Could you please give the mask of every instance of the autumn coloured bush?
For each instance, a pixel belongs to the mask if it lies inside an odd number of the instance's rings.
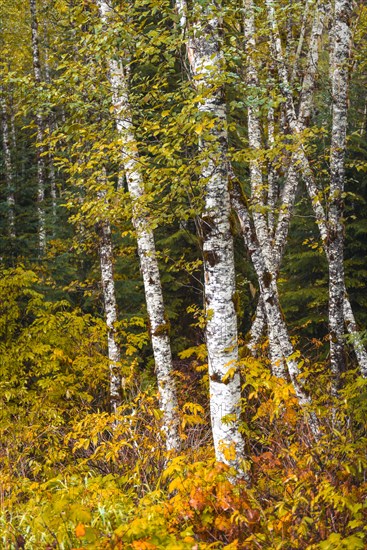
[[[3,297],[2,306],[8,317],[8,337],[4,341],[1,368],[10,374],[2,379],[1,450],[0,495],[1,499],[0,538],[3,548],[122,549],[204,549],[208,548],[245,549],[365,549],[367,519],[366,382],[349,374],[340,396],[332,405],[321,390],[315,403],[321,426],[321,436],[315,440],[308,426],[308,412],[299,407],[292,386],[272,376],[266,364],[246,356],[242,360],[243,394],[241,431],[248,443],[243,470],[247,475],[242,480],[234,469],[214,459],[204,398],[207,381],[203,365],[206,358],[200,349],[185,354],[191,357],[178,372],[181,399],[190,394],[190,401],[182,402],[180,414],[182,439],[186,446],[181,455],[167,454],[160,430],[161,414],[154,389],[140,389],[135,378],[128,380],[125,404],[114,414],[96,409],[94,402],[108,370],[106,362],[96,363],[96,349],[100,346],[94,320],[71,311],[64,305],[45,301],[40,291],[35,289],[36,274],[19,269],[4,274],[3,287],[12,285],[12,293]],[[10,364],[22,373],[22,378],[12,379]],[[28,333],[33,336],[32,354],[26,344]],[[96,373],[101,372],[100,382],[90,376],[90,368]],[[320,368],[319,380],[328,383]],[[330,418],[330,406],[335,414]]]

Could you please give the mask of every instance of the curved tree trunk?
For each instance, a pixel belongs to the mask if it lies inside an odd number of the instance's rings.
[[[333,341],[340,341],[338,334],[343,333],[341,329],[341,318],[344,316],[348,331],[351,335],[354,349],[362,375],[366,377],[367,369],[367,354],[359,334],[356,330],[356,324],[345,286],[344,271],[341,260],[342,255],[340,237],[336,240],[340,243],[334,245],[336,258],[330,258],[330,225],[324,208],[320,200],[319,193],[312,170],[302,145],[293,156],[307,188],[317,222],[323,246],[330,267],[330,259],[332,263],[332,272],[329,276],[335,281],[336,289],[332,283],[332,296],[330,302],[333,327],[337,330],[331,344],[331,349],[339,348],[336,355],[340,355],[341,346],[335,346]],[[298,120],[296,116],[292,95],[282,54],[281,44],[276,22],[274,9],[271,2],[267,0],[269,15],[273,36],[273,49],[283,90],[286,100],[286,115],[288,124],[292,133],[298,134],[304,129],[306,121],[311,111],[311,102],[318,57],[317,44],[322,31],[328,4],[319,3],[317,9],[310,45],[309,69],[306,73],[302,94],[303,99],[300,106]],[[344,30],[333,30],[332,35],[337,44],[333,49],[331,57],[333,65],[336,49],[344,60],[340,68],[344,75],[338,73],[331,78],[338,80],[334,84],[337,94],[340,86],[345,88],[338,100],[333,99],[333,103],[340,102],[333,112],[334,119],[332,133],[338,146],[333,148],[331,153],[334,157],[334,167],[331,174],[331,178],[340,178],[341,173],[340,154],[344,158],[345,146],[346,118],[346,111],[343,113],[347,91],[348,81],[345,74],[349,50],[350,31]],[[351,3],[347,2],[335,7],[339,11],[340,25],[345,27],[346,21],[350,16]],[[340,368],[331,359],[334,382],[333,393],[335,393],[344,360],[340,358]],[[340,207],[340,198],[337,191],[331,201],[338,202]],[[334,219],[340,219],[340,213],[334,212]],[[334,186],[341,185],[334,180]],[[342,306],[340,297],[343,293]],[[290,218],[290,210],[286,215]],[[336,32],[340,35],[335,39]],[[338,312],[335,318],[334,310]],[[339,81],[344,78],[344,83]]]

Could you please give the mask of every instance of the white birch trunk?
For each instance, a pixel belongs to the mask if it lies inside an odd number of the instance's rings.
[[[254,357],[258,356],[257,355],[257,348],[264,333],[265,328],[266,324],[266,317],[264,305],[262,297],[260,293],[258,300],[258,302],[255,314],[254,319],[251,326],[250,333],[249,341],[247,345],[248,349],[249,349]]]
[[[111,411],[115,414],[117,407],[121,406],[121,393],[123,381],[120,373],[121,359],[121,354],[116,337],[117,308],[113,267],[113,254],[111,230],[109,221],[105,220],[97,223],[97,231],[99,239],[99,254],[101,273],[101,281],[104,301],[105,315],[107,329],[109,368],[110,392],[109,390]]]
[[[302,92],[302,100],[299,111],[299,116],[297,120],[286,71],[282,55],[281,44],[277,28],[274,11],[269,0],[267,0],[270,21],[274,35],[274,55],[277,62],[279,75],[286,93],[286,113],[289,126],[293,133],[298,133],[304,129],[311,107],[313,89],[318,57],[318,44],[322,31],[329,3],[323,6],[322,1],[318,5],[318,10],[314,19],[313,30],[310,42],[310,54],[308,67]],[[315,215],[325,253],[329,264],[329,229],[325,210],[320,200],[318,188],[303,147],[300,147],[294,157],[306,186]],[[367,353],[364,347],[360,336],[356,329],[357,328],[345,286],[345,281],[343,276],[343,310],[348,332],[351,336],[354,349],[362,375],[367,377]],[[332,50],[331,61],[335,54]],[[286,215],[290,218],[290,210]],[[294,187],[294,194],[297,188]]]
[[[37,196],[38,230],[39,252],[39,256],[42,257],[46,250],[46,226],[44,200],[45,198],[45,175],[46,173],[45,160],[43,155],[44,151],[44,147],[40,145],[43,141],[44,137],[44,121],[42,116],[37,112],[35,117],[37,130],[36,134],[37,148],[37,179],[38,181]],[[30,0],[31,24],[32,48],[32,53],[34,76],[36,84],[39,85],[42,79],[41,74],[38,27],[36,5],[36,0]]]
[[[257,239],[268,271],[272,276],[274,288],[276,285],[276,269],[270,231],[265,213],[265,188],[262,176],[262,166],[256,158],[250,161],[252,216]],[[247,69],[247,82],[250,94],[256,96],[259,85],[259,80],[252,53],[255,48],[255,32],[254,9],[253,0],[245,0],[245,10],[244,33],[248,60]],[[283,354],[280,345],[281,340],[278,336],[279,325],[275,325],[268,320],[268,332],[270,356],[273,374],[282,378],[287,377],[284,361],[287,353]],[[248,108],[248,137],[250,147],[255,153],[259,153],[262,147],[261,138],[261,129],[259,115],[255,108],[250,104]],[[274,308],[279,304],[278,300],[274,300]],[[265,313],[269,309],[265,303]],[[275,182],[271,182],[272,187]]]
[[[7,111],[5,98],[3,94],[3,90],[0,88],[1,115],[2,125],[3,149],[6,186],[7,206],[8,228],[9,238],[14,239],[16,235],[15,228],[15,206],[14,185],[13,168],[11,154],[9,135],[8,115]]]
[[[272,271],[274,263],[270,238],[265,210],[265,187],[263,183],[261,163],[256,158],[262,147],[261,130],[259,115],[254,106],[250,104],[248,107],[248,133],[249,145],[255,154],[255,158],[250,161],[251,199],[252,207],[252,215],[256,234],[269,270]],[[253,0],[245,0],[245,6],[246,14],[244,22],[244,34],[248,61],[246,69],[247,73],[247,85],[251,97],[257,97],[259,86],[259,80],[252,54],[255,48],[255,30]]]
[[[223,91],[215,82],[222,76],[224,60],[219,47],[219,21],[215,6],[210,3],[204,7],[198,7],[198,19],[194,26],[193,33],[187,40],[188,58],[198,91],[202,93],[203,99],[198,108],[205,116],[216,121],[215,127],[210,131],[214,140],[207,143],[203,140],[200,147],[209,151],[207,160],[203,161],[201,175],[202,182],[205,186],[205,208],[201,221],[201,235],[203,242],[205,301],[207,317],[206,340],[208,355],[211,421],[216,460],[232,465],[241,476],[241,462],[245,455],[243,439],[239,431],[241,393],[240,378],[238,366],[237,319],[234,303],[236,290],[235,278],[233,240],[230,229],[230,200],[228,184],[227,152],[228,140],[226,124],[226,108],[222,95]],[[180,2],[177,7],[181,21],[186,21],[186,6],[184,2]]]
[[[304,159],[301,168],[303,172],[302,176],[305,182],[308,193],[311,200],[324,251],[329,265],[328,228],[325,211],[319,197],[319,191],[308,163],[307,159]],[[345,285],[345,281],[343,281],[343,313],[348,333],[352,336],[352,343],[362,375],[367,378],[367,353],[362,341],[354,316]]]
[[[298,124],[300,129],[303,130],[306,126],[311,114],[313,104],[312,101],[315,84],[315,78],[317,73],[319,58],[319,49],[327,12],[327,7],[323,0],[319,0],[316,6],[310,38],[306,71],[303,80],[298,115]]]
[[[301,29],[299,38],[292,71],[291,82],[293,82],[297,74],[299,61],[301,56],[303,46],[306,33],[308,16],[309,16],[310,0],[305,0],[305,5],[303,14],[302,21]]]
[[[115,325],[117,321],[117,309],[113,271],[113,255],[110,224],[106,221],[100,223],[98,227],[99,241],[99,253],[101,273],[101,279],[105,309],[105,315],[108,334],[108,352],[110,376],[110,403],[112,412],[116,412],[117,407],[121,405],[121,396],[122,380],[119,372],[121,359],[120,351],[116,339],[116,334]]]
[[[234,182],[234,186],[231,196],[233,207],[237,214],[239,219],[245,243],[250,255],[259,281],[260,289],[263,300],[268,326],[272,327],[276,327],[276,338],[279,346],[278,351],[282,356],[286,362],[290,378],[296,394],[298,401],[301,406],[309,406],[311,402],[310,398],[305,391],[299,379],[300,372],[292,344],[289,338],[287,328],[281,312],[275,277],[268,270],[254,231],[251,225],[251,221],[248,213],[243,203],[238,183]],[[317,417],[314,413],[309,413],[309,422],[310,428],[313,434],[317,437],[320,435]],[[283,368],[280,363],[279,368]]]
[[[57,220],[57,191],[56,178],[54,162],[53,155],[49,152],[48,158],[49,164],[48,169],[49,167],[50,194],[52,205],[52,221],[53,235],[55,235],[55,231]]]
[[[311,115],[312,101],[319,56],[319,43],[324,28],[325,12],[325,6],[322,1],[317,4],[310,38],[306,71],[303,80],[298,116],[296,123],[293,127],[293,132],[302,132],[306,127],[306,123]],[[282,195],[282,205],[278,220],[275,237],[275,250],[276,260],[279,268],[284,252],[295,198],[298,185],[298,171],[297,166],[299,162],[299,152],[293,155]],[[289,121],[293,119],[293,113],[292,106],[287,108],[292,112],[288,117]],[[282,64],[281,52],[277,51],[277,60]],[[286,80],[283,84],[286,88],[288,84]]]
[[[130,105],[128,95],[128,83],[123,68],[112,58],[109,63],[109,74],[117,129],[123,140],[122,154],[122,163],[129,191],[133,204],[133,222],[136,232],[140,265],[143,278],[145,293],[158,386],[160,407],[163,413],[163,428],[166,438],[166,447],[168,451],[179,451],[180,445],[178,407],[175,384],[172,373],[172,360],[169,333],[169,324],[166,318],[161,284],[153,232],[149,225],[143,203],[145,192],[144,183],[140,169],[138,148],[135,138]],[[102,21],[107,27],[110,9],[107,3],[102,0],[98,0]]]
[[[339,384],[339,378],[345,367],[344,336],[344,314],[343,307],[345,286],[344,281],[344,253],[343,200],[345,173],[345,160],[347,125],[347,101],[349,77],[348,72],[348,63],[350,56],[351,37],[350,20],[352,9],[352,0],[335,0],[333,32],[333,49],[331,73],[332,77],[332,124],[330,162],[330,183],[328,225],[329,274],[329,320],[331,368],[334,379],[334,392]]]
[[[55,170],[53,154],[49,150],[48,155],[48,171],[50,186],[50,194],[52,206],[52,228],[53,236],[55,235],[55,231],[57,220],[57,191]],[[44,66],[45,72],[46,82],[49,83],[51,82],[49,62],[47,51],[47,46],[46,44],[45,53]],[[52,114],[48,119],[47,123],[50,134],[53,131]],[[45,41],[47,41],[47,29],[45,26],[44,33]]]
[[[315,77],[318,65],[319,42],[322,33],[326,9],[322,2],[318,2],[315,14],[310,38],[306,72],[304,76],[299,110],[298,119],[296,119],[293,103],[288,103],[285,110],[287,115],[287,119],[295,133],[304,130],[306,122],[311,113],[313,89],[314,89]],[[291,217],[298,185],[299,157],[299,152],[292,157],[285,184],[281,196],[281,204],[274,237],[274,252],[273,250],[276,271],[279,271],[282,258],[285,250]],[[289,85],[282,54],[279,36],[277,43],[273,46],[274,56],[278,66],[282,68],[281,76],[284,89],[290,89]],[[268,192],[268,205],[270,209],[273,204],[272,196]],[[277,34],[277,29],[275,25],[275,21],[273,18],[273,30]],[[271,18],[275,17],[274,11],[271,11]],[[272,122],[271,119],[268,124],[271,129]],[[256,330],[261,333],[260,325]]]
[[[118,311],[116,298],[114,272],[114,262],[112,238],[111,227],[110,221],[106,219],[99,221],[96,225],[96,231],[99,239],[98,246],[101,274],[101,281],[107,329],[108,357],[109,361],[109,375],[110,387],[109,392],[111,412],[116,413],[117,408],[122,404],[121,393],[124,383],[121,374],[121,352],[117,341],[116,332],[116,324],[118,320]],[[101,200],[106,200],[106,192],[104,189],[98,192],[98,198]],[[104,168],[100,179],[102,185],[106,184],[106,172]]]
[[[275,212],[278,195],[278,187],[277,183],[276,172],[273,165],[273,162],[270,162],[268,166],[268,182],[267,195],[268,223],[269,235],[271,239],[274,239],[275,225]],[[275,144],[275,124],[274,109],[271,105],[268,112],[268,147],[271,151]]]

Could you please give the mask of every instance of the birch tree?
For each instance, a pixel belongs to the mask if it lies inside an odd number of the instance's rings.
[[[52,207],[52,224],[53,234],[55,233],[55,229],[57,221],[57,189],[55,168],[53,155],[50,151],[48,154],[48,173],[50,185],[50,195]],[[45,54],[44,66],[45,70],[45,79],[48,85],[51,83],[50,67],[48,51],[49,46],[47,42],[47,27],[45,26],[43,35],[46,43]],[[47,118],[47,122],[48,132],[52,134],[54,123],[53,116],[51,113]]]
[[[345,169],[344,163],[345,159],[347,124],[347,104],[349,75],[348,70],[348,63],[350,55],[351,37],[350,21],[352,10],[352,0],[335,0],[333,20],[333,46],[331,59],[332,91],[332,122],[330,160],[330,181],[328,223],[329,294],[329,317],[331,370],[334,378],[334,389],[338,388],[340,375],[345,370],[344,343],[344,312],[343,308],[345,291],[344,274],[344,242],[343,209]]]
[[[274,220],[276,205],[274,197],[276,175],[270,166],[268,174],[268,197],[267,206],[269,213],[269,228],[273,245],[273,270],[278,274],[286,245],[289,228],[299,177],[299,172],[297,156],[297,151],[292,156],[284,186],[281,193],[278,218]],[[311,113],[313,92],[318,63],[319,44],[323,29],[326,7],[323,2],[318,2],[315,11],[309,44],[305,73],[303,79],[297,123],[297,127],[300,133],[304,130]],[[263,311],[263,300],[260,294],[259,303],[255,317],[255,321],[251,330],[250,348],[253,349],[264,331],[265,317]],[[247,2],[247,18],[249,22],[244,28],[249,29],[253,37],[255,32],[253,20],[253,3]],[[270,134],[269,145],[274,143],[273,131],[274,123],[272,110],[270,106],[268,125]],[[303,22],[299,44],[305,39],[302,35],[305,31]],[[297,50],[296,60],[299,56],[300,45]],[[250,51],[248,55],[250,64],[252,52]],[[279,59],[279,56],[275,55],[275,59]],[[293,69],[296,70],[296,63]]]
[[[313,85],[313,79],[312,72],[307,71],[302,92],[303,98],[299,111],[299,120],[297,120],[292,93],[283,57],[280,37],[277,25],[275,12],[272,2],[268,1],[267,4],[269,19],[273,37],[273,50],[277,65],[280,80],[286,100],[285,105],[287,122],[291,131],[294,135],[299,135],[304,128],[305,123],[310,113]],[[322,243],[329,264],[330,266],[329,247],[329,225],[325,208],[321,203],[319,190],[302,143],[295,154],[295,158],[308,192],[319,229]],[[351,335],[354,349],[363,376],[367,376],[367,355],[356,328],[356,324],[345,286],[343,270],[332,275],[338,282],[340,297],[340,280],[343,280],[343,313],[348,331]],[[323,6],[320,2],[320,19],[315,19],[314,25],[315,33],[313,33],[314,39],[311,43],[310,56],[311,63],[309,67],[316,66],[314,62],[317,57],[317,39],[322,31],[322,17],[328,5]],[[335,382],[333,391],[335,392],[338,376],[334,362],[332,368]],[[290,193],[290,202],[293,202],[297,187],[295,185]],[[344,59],[343,74],[345,75],[347,59]],[[345,154],[345,142],[342,156],[343,159]],[[340,327],[340,314],[339,321],[334,323]],[[339,268],[341,263],[339,254],[338,260]],[[345,53],[345,43],[341,49]],[[335,308],[335,302],[333,297],[332,302]],[[345,35],[341,38],[345,40]],[[346,81],[344,86],[348,86]],[[344,112],[342,118],[346,116]],[[287,215],[290,216],[290,210]]]
[[[204,266],[204,283],[206,318],[206,342],[208,353],[211,421],[215,452],[217,460],[230,464],[239,472],[241,468],[241,461],[244,457],[244,444],[239,428],[240,401],[241,397],[239,372],[238,368],[237,319],[234,306],[235,282],[233,240],[230,230],[230,205],[228,163],[227,157],[228,137],[226,119],[226,107],[223,97],[223,91],[220,85],[224,77],[224,61],[219,44],[220,25],[218,11],[221,7],[211,2],[204,6],[197,3],[193,7],[194,20],[192,29],[188,30],[186,44],[189,63],[198,93],[202,98],[198,106],[200,115],[214,122],[213,127],[210,131],[211,141],[201,140],[198,149],[209,152],[203,160],[200,177],[204,190],[205,207],[201,217],[201,232]],[[187,21],[187,6],[180,1],[177,5],[181,25]]]
[[[117,130],[122,139],[121,156],[121,162],[124,170],[129,192],[133,205],[133,223],[136,233],[141,271],[143,278],[145,293],[158,386],[160,407],[163,413],[163,428],[166,438],[166,446],[168,451],[177,451],[180,447],[178,408],[175,383],[172,372],[172,358],[169,334],[169,324],[166,316],[153,231],[150,225],[144,205],[145,188],[139,160],[138,146],[135,138],[131,107],[129,103],[129,92],[128,67],[123,65],[121,58],[118,62],[112,55],[109,61],[109,76]],[[97,1],[105,31],[109,25],[110,9],[107,3],[102,0]]]
[[[273,219],[268,217],[266,213],[265,203],[266,199],[265,186],[263,180],[263,168],[255,156],[250,162],[251,202],[254,229],[269,276],[276,287],[277,271],[271,241]],[[253,101],[260,85],[256,67],[253,58],[253,51],[255,47],[255,28],[253,4],[252,0],[246,0],[245,7],[244,36],[248,62],[247,67],[247,89],[252,101],[249,102],[248,111],[248,126],[249,146],[258,157],[262,147],[262,132],[259,115]],[[284,365],[285,355],[281,348],[281,344],[277,334],[279,326],[270,316],[278,303],[278,298],[273,301],[272,308],[269,308],[262,293],[259,307],[264,308],[268,321],[269,348],[273,375],[286,379],[286,371]],[[274,194],[274,181],[270,180],[270,199]],[[258,271],[255,266],[258,277],[263,278]],[[280,309],[276,317],[281,318]],[[264,288],[259,279],[260,288]],[[274,288],[276,295],[278,296],[277,288]],[[269,212],[274,205],[270,204]],[[292,355],[293,351],[287,355]]]
[[[5,96],[4,95],[4,91],[0,86],[0,103],[1,111],[2,133],[3,150],[6,187],[7,213],[8,221],[8,233],[10,238],[14,239],[16,235],[15,226],[15,202],[14,187],[13,166],[11,154],[9,131],[8,116]]]
[[[35,117],[36,125],[37,161],[37,180],[38,184],[37,193],[38,232],[39,255],[43,256],[46,250],[46,232],[45,201],[46,167],[44,154],[45,150],[42,144],[44,140],[44,121],[43,117],[37,109]],[[36,0],[30,0],[31,27],[32,45],[32,55],[35,85],[39,87],[42,81],[41,70],[39,44],[39,36],[37,15]]]
[[[118,311],[116,299],[113,258],[113,250],[111,226],[109,219],[103,219],[96,223],[96,231],[99,239],[98,246],[98,250],[101,273],[101,283],[103,295],[107,330],[108,355],[109,363],[109,377],[110,387],[109,391],[111,411],[115,413],[117,409],[121,404],[121,393],[123,385],[123,381],[120,370],[121,362],[121,352],[117,341],[116,328],[116,324],[118,320]],[[103,187],[106,183],[106,172],[103,167],[100,183],[103,189],[99,193],[99,199],[105,201],[106,199],[106,193]]]

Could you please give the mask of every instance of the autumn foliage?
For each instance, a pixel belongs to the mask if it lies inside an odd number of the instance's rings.
[[[103,335],[95,319],[82,317],[64,304],[48,303],[36,287],[39,281],[34,273],[18,269],[3,274],[2,289],[12,288],[11,294],[2,294],[2,308],[8,319],[3,347],[2,368],[7,368],[10,375],[2,378],[1,461],[0,486],[1,506],[0,535],[3,548],[167,549],[225,548],[230,549],[344,549],[365,547],[367,515],[365,381],[348,381],[339,400],[332,405],[319,391],[318,411],[322,426],[322,435],[316,442],[310,433],[305,412],[299,409],[291,386],[272,377],[265,363],[246,357],[241,361],[245,382],[241,431],[248,442],[248,460],[244,465],[251,482],[235,478],[236,473],[227,466],[214,461],[206,409],[206,373],[200,366],[206,360],[199,351],[191,363],[186,359],[177,372],[180,387],[182,438],[186,446],[181,455],[167,457],[159,426],[161,416],[154,392],[144,389],[131,379],[127,388],[127,400],[116,416],[95,409],[108,371],[105,358],[96,363],[98,349],[103,346]],[[319,382],[327,385],[327,377],[320,367]],[[23,344],[32,333],[32,351]],[[331,405],[335,412],[333,420],[329,414]],[[15,378],[10,373],[16,368],[19,375]],[[63,337],[61,327],[68,327]]]

